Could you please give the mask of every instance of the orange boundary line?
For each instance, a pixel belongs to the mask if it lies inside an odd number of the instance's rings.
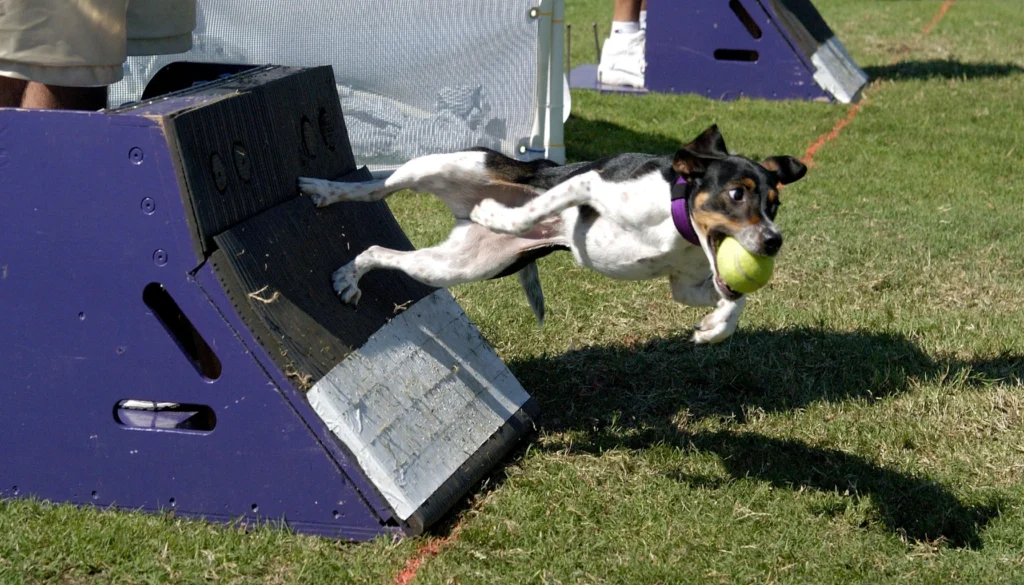
[[[392,581],[393,585],[407,585],[412,582],[422,564],[439,553],[442,548],[453,542],[458,537],[459,527],[457,525],[447,537],[432,540],[419,547],[414,555],[406,561],[405,565]]]
[[[922,31],[922,35],[928,35],[932,30],[943,18],[948,10],[955,2],[955,0],[946,0],[932,20]]]
[[[839,120],[829,132],[822,135],[806,150],[803,159],[804,164],[809,167],[814,167],[814,162],[813,156],[819,149],[829,142],[838,137],[843,128],[847,126],[861,109],[863,101],[853,106],[845,118]]]
[[[837,122],[833,128],[828,132],[822,135],[812,144],[808,148],[803,158],[803,162],[809,167],[814,167],[814,154],[822,147],[829,142],[837,138],[840,133],[853,119],[860,110],[865,100],[863,100],[852,107],[847,116]],[[922,30],[921,37],[927,36],[942,19],[956,0],[945,0],[933,18]],[[897,56],[898,59],[903,53]]]

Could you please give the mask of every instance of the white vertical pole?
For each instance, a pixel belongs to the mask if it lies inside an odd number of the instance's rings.
[[[549,79],[549,65],[551,60],[552,20],[552,0],[541,0],[538,9],[537,81],[536,86],[536,104],[537,108],[530,145],[528,149],[527,158],[531,159],[542,158],[545,154],[545,142],[547,111]]]
[[[564,91],[565,28],[564,24],[565,12],[565,0],[553,0],[552,28],[549,52],[550,56],[550,79],[549,83],[550,103],[549,108],[547,158],[564,165],[566,159],[564,141],[563,111]]]

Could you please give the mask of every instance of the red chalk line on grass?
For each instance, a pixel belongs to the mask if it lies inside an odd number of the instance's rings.
[[[807,150],[803,158],[803,162],[809,167],[814,167],[814,154],[824,145],[838,137],[840,133],[853,119],[860,110],[863,103],[863,101],[853,106],[847,116],[837,122],[835,126],[828,132],[820,136]],[[945,0],[931,21],[922,29],[921,36],[928,36],[938,23],[943,19],[950,7],[954,4],[956,0]],[[897,55],[896,60],[908,51],[904,50]]]
[[[803,160],[804,164],[809,168],[814,166],[813,156],[824,145],[838,137],[840,133],[853,119],[860,110],[863,102],[859,102],[852,107],[847,116],[837,122],[835,126],[827,133],[820,136],[816,142],[809,146],[804,155]]]
[[[928,25],[926,25],[922,32],[922,36],[928,35],[943,18],[950,7],[954,4],[955,0],[946,0]]]
[[[398,573],[393,581],[393,585],[407,585],[412,582],[415,578],[419,569],[425,561],[435,556],[446,546],[454,542],[458,535],[460,526],[457,525],[448,536],[443,538],[433,539],[418,548],[414,556],[408,559],[402,570]]]

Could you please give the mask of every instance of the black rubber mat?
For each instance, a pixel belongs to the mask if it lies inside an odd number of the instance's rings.
[[[318,210],[307,197],[298,197],[254,217],[217,236],[215,240],[220,249],[210,258],[223,286],[246,322],[280,367],[300,389],[307,389],[397,313],[435,290],[394,271],[372,271],[361,280],[362,297],[357,308],[344,303],[333,293],[331,274],[369,246],[375,244],[408,251],[413,248],[384,203],[342,203]],[[368,180],[371,174],[364,169],[340,179],[349,181]]]
[[[186,181],[196,230],[197,251],[207,258],[214,250],[213,237],[243,220],[295,197],[298,176],[339,177],[354,171],[355,166],[330,66],[308,69],[284,67],[258,68],[176,94],[194,96],[202,107],[180,110],[172,114],[167,122],[172,128]]]
[[[834,34],[810,0],[768,0],[778,17],[780,24],[790,33],[791,37],[808,59],[817,51],[819,47],[831,38]]]

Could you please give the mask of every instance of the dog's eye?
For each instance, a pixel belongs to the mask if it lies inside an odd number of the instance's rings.
[[[744,198],[744,193],[743,189],[737,188],[729,190],[728,194],[733,201],[740,201]]]

